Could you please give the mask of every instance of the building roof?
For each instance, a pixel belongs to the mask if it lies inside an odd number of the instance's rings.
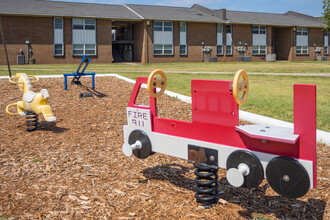
[[[145,19],[150,20],[161,20],[180,21],[184,21],[207,22],[226,22],[220,18],[211,15],[202,11],[198,10],[194,8],[179,7],[161,6],[142,5],[138,5],[128,4],[130,5],[126,5]]]
[[[204,12],[227,21],[228,23],[241,24],[256,24],[263,25],[286,26],[292,26],[315,27],[322,27],[322,21],[318,18],[304,14],[292,11],[290,11],[284,14],[272,13],[247,12],[243,11],[236,11],[223,9],[217,10],[213,10],[203,6],[195,4],[191,7]]]
[[[269,25],[284,26],[292,26],[315,27],[322,27],[322,23],[318,21],[317,22],[313,16],[313,18],[303,17],[304,16],[299,17],[291,14],[285,14],[265,13],[247,12],[227,10],[226,14],[227,18],[230,23],[251,24]]]
[[[285,15],[294,16],[301,18],[309,19],[313,20],[317,22],[322,22],[322,21],[321,17],[315,17],[308,15],[292,11],[287,11],[289,12],[285,13]]]
[[[230,23],[237,24],[252,24],[263,25],[286,26],[322,27],[322,21],[318,18],[296,12],[290,11],[284,14],[235,11],[223,9],[217,10],[213,10],[197,4],[193,5],[191,8],[181,7],[158,6],[144,5],[133,5],[135,4],[123,5],[97,4],[91,3],[79,3],[58,1],[36,0],[0,0],[0,14],[47,16],[80,17],[104,18],[126,20],[158,20],[181,21],[204,22]]]
[[[53,16],[85,17],[102,18],[106,18],[128,20],[141,20],[141,18],[126,7],[121,5],[98,4],[86,3],[79,3],[67,2],[55,1],[33,0],[0,0],[0,14],[28,15]]]

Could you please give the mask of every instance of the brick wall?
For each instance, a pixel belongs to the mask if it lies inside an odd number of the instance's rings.
[[[72,56],[72,18],[64,18],[64,44],[65,56],[53,57],[53,17],[43,17],[21,16],[3,16],[2,21],[9,59],[10,64],[17,64],[17,55],[21,55],[19,50],[22,49],[26,60],[27,56],[27,45],[25,44],[25,40],[29,40],[32,51],[32,58],[34,58],[38,64],[57,63],[79,63],[82,58],[78,57]],[[97,19],[97,50],[98,54],[96,57],[92,57],[93,61],[91,62],[112,62],[111,30],[111,20]],[[2,45],[0,48],[0,65],[6,64],[6,61]]]
[[[242,44],[248,43],[246,55],[252,57],[252,61],[265,61],[266,55],[256,55],[252,56],[252,25],[232,24],[233,48],[233,55],[216,55],[216,23],[187,22],[187,55],[179,55],[179,22],[173,22],[173,40],[174,42],[173,55],[153,55],[153,21],[150,21],[150,25],[145,21],[134,24],[134,57],[136,62],[148,63],[171,62],[202,62],[202,51],[201,42],[203,41],[205,46],[211,46],[212,50],[211,57],[217,57],[219,62],[232,61],[237,61],[239,54],[236,49],[239,40]],[[20,48],[26,57],[27,51],[25,40],[30,40],[33,54],[32,57],[36,59],[36,63],[79,63],[81,58],[76,56],[72,56],[72,18],[64,18],[64,56],[53,57],[53,17],[17,16],[3,16],[2,19],[9,57],[10,63],[17,64],[17,55],[20,55]],[[323,47],[323,33],[321,28],[309,28],[309,55],[295,55],[295,34],[294,27],[275,27],[267,26],[267,53],[276,53],[276,57],[282,59],[290,61],[305,61],[314,59],[314,49],[313,44],[315,43],[317,47]],[[111,37],[112,21],[107,19],[97,19],[97,26],[96,30],[97,36],[97,56],[92,57],[92,62],[96,62],[108,63],[112,62],[112,42]],[[4,51],[2,45],[0,48],[0,64],[4,65],[6,61],[4,57]],[[225,49],[225,30],[224,32],[224,51]]]
[[[313,44],[315,44],[317,48],[318,47],[322,47],[322,52],[321,56],[323,53],[323,46],[324,46],[323,32],[321,28],[308,28],[308,38],[309,54],[307,55],[295,55],[294,60],[295,61],[312,61],[315,57],[315,61],[317,59],[317,55],[316,52],[314,57],[314,48]],[[295,52],[295,47],[294,49],[294,54]]]
[[[173,22],[173,40],[174,46],[173,55],[153,55],[153,22],[150,26],[148,32],[148,54],[150,63],[169,62],[201,62],[202,58],[202,51],[201,42],[203,41],[205,46],[211,46],[213,50],[211,56],[212,57],[216,57],[216,23],[199,23],[187,22],[187,55],[179,55],[179,22]]]
[[[139,62],[146,63],[145,56],[145,50],[146,44],[145,46],[146,39],[145,41],[146,33],[145,34],[146,26],[146,22],[139,22],[134,25],[134,56],[135,62]]]
[[[243,46],[245,42],[247,45],[246,56],[252,56],[252,26],[250,25],[245,25],[233,24],[232,27],[233,47],[233,55],[231,56],[227,55],[225,61],[229,61],[233,62],[234,61],[238,61],[239,53],[236,49],[237,46]],[[255,56],[257,57],[252,57],[253,61],[256,61],[260,59],[260,57],[265,57],[263,56]],[[238,45],[238,41],[241,41],[241,45]]]
[[[201,42],[203,41],[205,46],[211,46],[212,50],[211,57],[217,57],[218,62],[233,62],[238,61],[239,54],[235,47],[239,46],[237,41],[241,41],[241,47],[246,43],[248,44],[247,48],[246,55],[252,57],[252,61],[266,61],[266,55],[252,55],[252,25],[244,25],[234,24],[232,25],[233,47],[233,55],[227,55],[224,53],[224,55],[216,55],[216,23],[201,23],[187,22],[187,55],[179,55],[179,22],[173,22],[174,28],[173,26],[174,55],[153,55],[153,25],[151,24],[149,28],[147,37],[148,39],[148,55],[150,63],[167,62],[202,62],[202,51]],[[267,53],[272,53],[272,38],[273,32],[271,27],[267,27]],[[223,33],[224,39],[224,50],[225,52],[225,33]],[[204,60],[206,60],[206,56],[204,56]]]
[[[103,19],[97,19],[97,58],[93,59],[92,62],[109,63],[113,62],[112,61],[112,36],[111,38],[112,30],[112,22],[111,20]]]

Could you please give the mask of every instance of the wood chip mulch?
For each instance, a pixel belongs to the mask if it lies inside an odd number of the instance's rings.
[[[219,203],[210,208],[206,209],[196,203],[194,196],[194,167],[186,161],[157,153],[144,160],[124,156],[121,149],[123,142],[123,126],[126,122],[126,109],[133,85],[112,77],[96,77],[96,97],[79,98],[79,94],[90,90],[91,78],[81,78],[83,86],[69,84],[67,92],[63,88],[63,78],[43,79],[33,85],[34,92],[46,87],[50,94],[49,102],[57,119],[56,123],[48,123],[40,116],[40,128],[33,132],[26,132],[25,118],[21,116],[10,116],[4,111],[7,105],[21,100],[22,96],[17,87],[11,84],[5,79],[0,80],[1,95],[0,104],[0,219],[268,219],[330,219],[329,190],[330,151],[329,146],[318,144],[318,188],[310,191],[303,197],[296,200],[280,197],[271,189],[265,180],[257,189],[232,188],[225,179],[225,170],[219,169]],[[163,117],[189,121],[191,112],[190,105],[164,95],[159,100],[159,115]],[[143,102],[149,99],[145,90],[139,100]]]

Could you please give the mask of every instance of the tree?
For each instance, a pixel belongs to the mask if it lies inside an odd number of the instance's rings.
[[[323,4],[324,13],[323,11],[322,15],[324,16],[321,17],[324,22],[324,29],[326,29],[330,30],[330,0],[322,0]]]

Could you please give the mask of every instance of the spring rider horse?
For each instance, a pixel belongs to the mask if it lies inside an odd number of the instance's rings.
[[[56,117],[52,114],[51,106],[47,104],[47,100],[49,97],[49,93],[47,89],[41,89],[40,93],[33,92],[31,84],[39,81],[38,77],[31,75],[27,75],[24,73],[17,73],[16,76],[10,77],[9,82],[13,84],[18,85],[19,90],[23,93],[22,101],[19,101],[16,103],[9,104],[6,108],[6,111],[8,114],[13,116],[16,115],[26,116],[27,122],[26,120],[27,131],[33,131],[37,129],[38,125],[38,114],[42,114],[44,118],[47,122],[52,122],[56,120]],[[13,113],[9,111],[9,107],[17,105],[17,113]],[[34,81],[30,81],[29,77],[34,78]],[[18,81],[14,81],[15,78]]]

